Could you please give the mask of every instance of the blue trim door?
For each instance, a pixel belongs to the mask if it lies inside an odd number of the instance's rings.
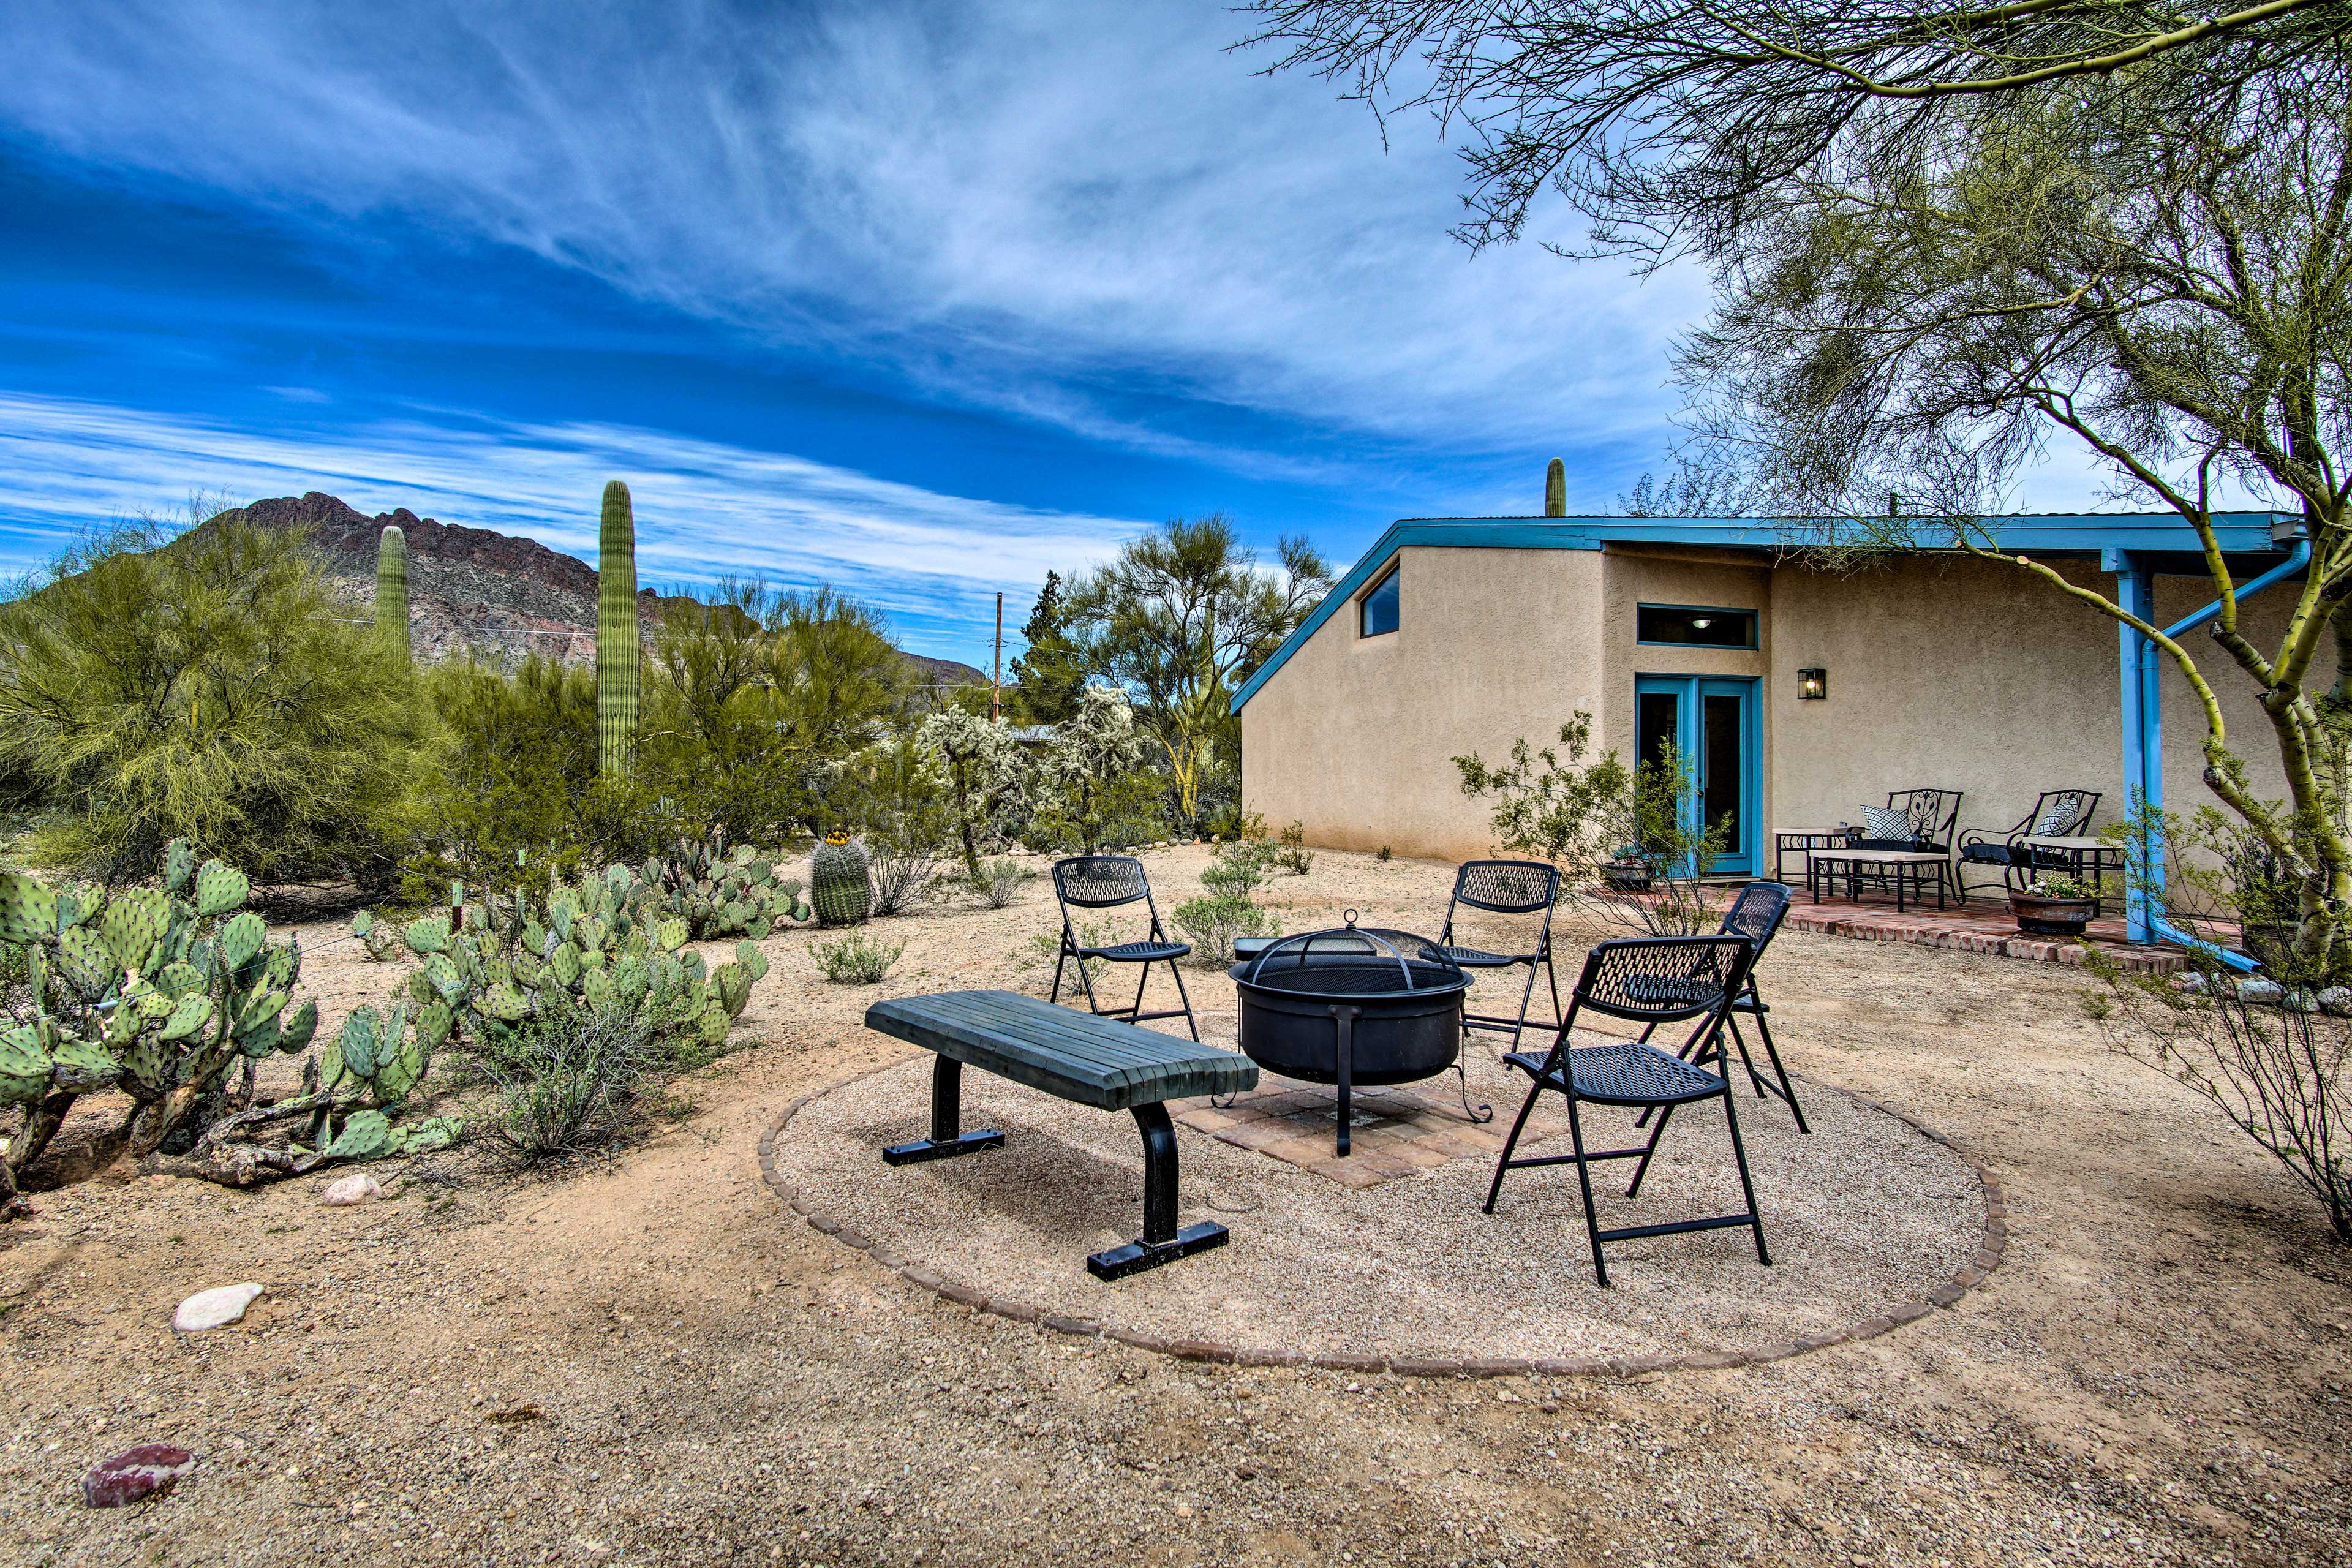
[[[1706,870],[1709,875],[1754,876],[1760,863],[1760,736],[1758,720],[1758,682],[1755,679],[1685,676],[1639,676],[1635,694],[1635,754],[1638,762],[1654,762],[1670,742],[1694,771],[1696,788],[1683,805],[1685,828],[1695,833],[1701,823],[1728,822],[1731,833],[1725,851]]]

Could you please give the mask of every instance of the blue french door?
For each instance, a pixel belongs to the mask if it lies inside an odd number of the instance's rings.
[[[1752,679],[1641,675],[1636,681],[1636,758],[1643,763],[1657,762],[1671,745],[1695,774],[1695,788],[1683,801],[1682,816],[1687,830],[1721,823],[1728,828],[1727,848],[1706,871],[1710,875],[1753,876],[1759,867],[1760,744],[1757,710],[1758,682]]]

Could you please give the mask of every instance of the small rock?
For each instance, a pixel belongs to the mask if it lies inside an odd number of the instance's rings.
[[[2325,1013],[2337,1016],[2352,1016],[2352,987],[2334,986],[2321,990],[2316,998],[2319,1008]]]
[[[137,1445],[92,1467],[81,1479],[85,1503],[91,1508],[112,1508],[137,1502],[150,1496],[166,1494],[195,1467],[195,1456],[188,1450],[164,1442]]]
[[[329,1184],[320,1194],[320,1203],[331,1206],[350,1206],[362,1204],[381,1194],[382,1188],[373,1177],[364,1173],[355,1173],[342,1177]]]
[[[2242,1003],[2251,1005],[2273,1005],[2279,1003],[2284,993],[2281,985],[2273,981],[2256,978],[2238,982],[2237,997]]]
[[[263,1285],[254,1282],[246,1282],[203,1290],[180,1303],[173,1316],[173,1330],[184,1333],[207,1331],[236,1322],[242,1318],[253,1300],[265,1292]]]

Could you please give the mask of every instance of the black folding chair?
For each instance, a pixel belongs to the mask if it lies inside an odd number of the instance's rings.
[[[1510,1053],[1504,1060],[1534,1080],[1498,1161],[1485,1208],[1492,1213],[1504,1175],[1510,1169],[1566,1163],[1578,1166],[1586,1226],[1600,1285],[1608,1286],[1603,1243],[1739,1226],[1751,1227],[1759,1263],[1770,1262],[1727,1075],[1696,1064],[1711,1058],[1724,1066],[1718,1038],[1748,979],[1754,951],[1745,936],[1612,940],[1591,949],[1553,1045],[1546,1053]],[[1590,1171],[1596,1161],[1638,1158],[1627,1197],[1635,1196],[1676,1107],[1719,1096],[1748,1209],[1742,1214],[1602,1230],[1596,1217]],[[1659,1110],[1658,1120],[1645,1146],[1591,1152],[1585,1148],[1580,1107],[1587,1102]],[[1589,1010],[1651,1027],[1683,1021],[1695,1025],[1678,1056],[1643,1040],[1617,1039],[1580,1046],[1571,1044],[1576,1019]],[[1548,1089],[1567,1100],[1573,1154],[1513,1159],[1513,1152],[1538,1099]]]
[[[1811,1132],[1789,1074],[1769,1033],[1768,1008],[1757,990],[1755,972],[1782,921],[1792,897],[1792,889],[1780,882],[1754,882],[1743,887],[1727,911],[1717,930],[1720,935],[1747,937],[1753,953],[1744,986],[1735,999],[1728,1021],[1729,1032],[1741,1054],[1744,1066],[1758,1096],[1776,1095],[1790,1109],[1801,1134]],[[1742,1015],[1752,1017],[1778,1083],[1767,1081],[1756,1069],[1738,1020]],[[1645,1110],[1635,1125],[1646,1126],[1651,1113]],[[1694,997],[1704,990],[1704,982],[1695,984]]]
[[[1073,958],[1091,1012],[1133,1024],[1181,1016],[1196,1043],[1200,1037],[1176,961],[1191,953],[1190,944],[1171,940],[1162,926],[1141,861],[1127,856],[1085,856],[1058,860],[1051,869],[1062,916],[1061,945],[1049,1002],[1057,1003],[1066,966]],[[1100,946],[1081,946],[1070,915],[1071,909],[1099,910],[1117,908],[1140,900],[1146,903],[1150,921],[1144,940]],[[1141,964],[1136,1000],[1130,1005],[1106,1009],[1098,1004],[1088,972],[1087,960]],[[1176,984],[1181,1005],[1177,1010],[1141,1011],[1151,963],[1165,963]]]
[[[1561,1011],[1553,963],[1550,927],[1559,879],[1559,868],[1548,863],[1514,860],[1473,860],[1459,867],[1438,944],[1464,970],[1501,969],[1526,964],[1528,972],[1517,1016],[1464,1013],[1463,1027],[1510,1034],[1515,1047],[1523,1031],[1538,967],[1544,969],[1550,989],[1555,1016],[1549,1026],[1557,1029]],[[1501,915],[1542,912],[1534,952],[1506,955],[1454,944],[1455,909],[1464,906]]]

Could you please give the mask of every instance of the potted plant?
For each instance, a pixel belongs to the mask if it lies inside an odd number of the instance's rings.
[[[1623,844],[1601,868],[1604,881],[1611,889],[1622,892],[1646,892],[1652,888],[1652,872],[1649,865],[1636,846]]]
[[[2021,889],[2011,889],[2007,898],[2021,931],[2034,934],[2079,938],[2098,910],[2099,903],[2096,889],[2065,877],[2053,876],[2035,879]]]

